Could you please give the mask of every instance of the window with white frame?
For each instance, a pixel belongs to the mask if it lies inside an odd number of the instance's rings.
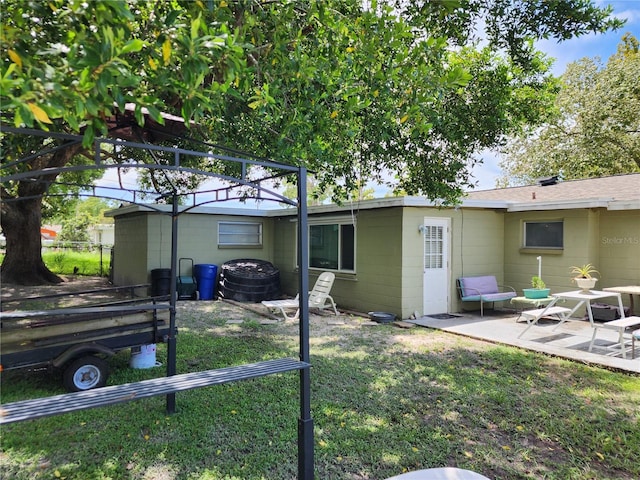
[[[524,248],[551,248],[558,249],[563,248],[563,221],[526,221],[524,224]]]
[[[263,226],[261,222],[218,222],[218,246],[240,246],[257,247],[262,246],[262,230]]]
[[[314,220],[309,222],[309,267],[326,270],[347,271],[351,272],[355,271],[355,227],[351,217],[340,220]]]

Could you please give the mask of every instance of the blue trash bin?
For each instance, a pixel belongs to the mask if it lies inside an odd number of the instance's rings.
[[[194,267],[194,274],[197,284],[197,289],[199,293],[199,300],[209,300],[214,299],[217,274],[217,266],[212,264],[196,264]]]

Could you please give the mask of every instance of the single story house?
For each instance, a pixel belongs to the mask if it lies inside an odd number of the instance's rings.
[[[640,284],[640,173],[571,181],[546,180],[536,185],[471,192],[455,207],[441,207],[420,197],[395,197],[312,207],[308,209],[310,285],[322,271],[333,271],[337,276],[331,293],[339,308],[363,312],[390,311],[400,317],[463,311],[455,282],[461,276],[496,275],[499,284],[513,286],[518,292],[530,286],[531,277],[538,274],[540,256],[543,279],[552,292],[575,290],[571,282],[570,266],[591,263],[600,271],[598,287]],[[289,295],[297,294],[296,211],[284,208],[262,209],[199,207],[179,216],[178,257],[193,259],[194,263],[217,264],[240,258],[252,258],[271,261],[280,271],[282,291]],[[139,205],[130,205],[108,212],[115,220],[115,241],[112,276],[116,286],[148,282],[151,270],[170,267],[171,239],[171,216]]]

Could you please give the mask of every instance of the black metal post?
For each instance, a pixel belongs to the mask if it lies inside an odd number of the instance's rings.
[[[98,246],[100,253],[100,277],[104,276],[103,275],[103,245],[100,243]]]
[[[171,219],[172,223],[171,236],[171,263],[170,298],[170,321],[169,336],[167,342],[167,369],[166,373],[167,377],[172,376],[176,374],[176,356],[177,351],[176,340],[176,314],[177,292],[177,255],[178,233],[178,197],[174,190],[172,198],[172,212]],[[166,396],[166,408],[168,415],[176,412],[175,393],[171,393]]]
[[[308,254],[307,190],[306,188],[307,174],[306,168],[300,167],[298,174],[298,229],[299,305],[300,310],[299,323],[299,336],[300,360],[310,364],[309,339],[309,305],[308,301],[309,283],[308,269],[309,265]],[[298,478],[302,480],[314,480],[314,432],[313,420],[311,416],[310,389],[310,368],[300,369],[300,417],[298,421]]]

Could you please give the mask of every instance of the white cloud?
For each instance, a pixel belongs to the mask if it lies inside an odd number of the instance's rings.
[[[605,1],[602,0],[595,2],[597,7],[602,7],[610,5],[614,7],[613,16],[620,19],[626,19],[627,23],[624,27],[628,27],[633,24],[640,22],[640,0],[627,0],[611,1],[609,0]]]
[[[610,5],[614,7],[613,15],[617,18],[626,20],[625,26],[619,30],[605,33],[591,33],[562,42],[558,42],[554,40],[544,40],[536,43],[537,48],[556,60],[553,67],[553,73],[560,76],[565,70],[568,64],[585,57],[593,58],[598,57],[605,63],[611,55],[615,54],[624,34],[628,32],[640,39],[640,0],[628,0],[626,1],[601,1],[596,4],[600,7]]]

